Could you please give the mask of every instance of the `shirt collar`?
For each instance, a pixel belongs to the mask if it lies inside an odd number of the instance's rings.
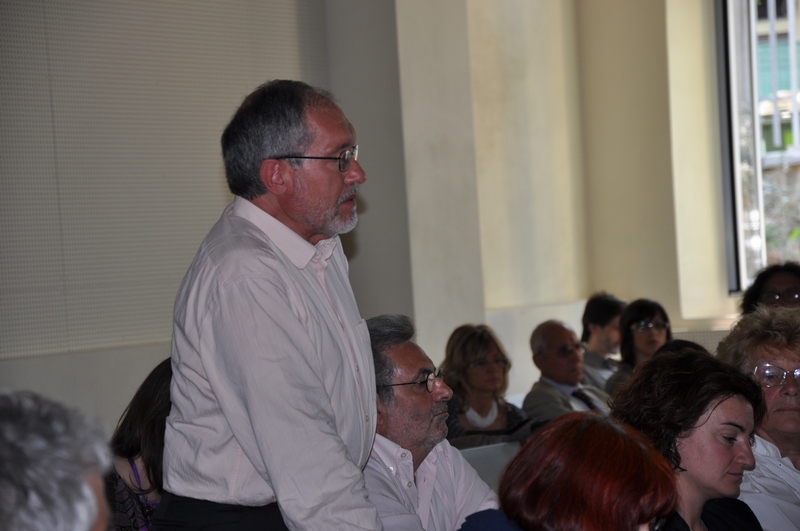
[[[399,445],[383,436],[376,433],[372,451],[375,456],[381,460],[394,476],[398,473],[398,469],[403,463],[407,463],[409,469],[413,471],[413,457],[410,451],[403,448]],[[420,470],[424,467],[426,463],[436,464],[436,448],[433,448],[428,454],[420,465]],[[442,445],[447,441],[444,440],[437,444],[437,447]]]
[[[322,240],[315,245],[311,244],[278,220],[249,201],[237,196],[234,200],[233,213],[249,221],[266,234],[271,242],[299,269],[304,269],[317,255],[320,260],[328,260],[339,242],[339,236]]]
[[[756,453],[778,459],[782,458],[780,451],[777,446],[770,442],[762,438],[761,438],[757,433],[754,437],[753,451]]]
[[[413,470],[413,458],[410,451],[404,449],[394,442],[379,434],[376,434],[372,451],[385,465],[393,475],[397,475],[398,467],[401,462],[406,461]]]

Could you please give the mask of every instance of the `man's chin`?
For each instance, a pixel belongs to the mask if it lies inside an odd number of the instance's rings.
[[[356,226],[358,222],[358,214],[354,209],[350,214],[349,220],[340,216],[332,223],[335,234],[345,234],[351,232]]]

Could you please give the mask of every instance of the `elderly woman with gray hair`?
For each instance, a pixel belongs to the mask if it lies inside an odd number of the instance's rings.
[[[767,408],[765,420],[757,430],[753,450],[756,460],[755,469],[744,474],[739,498],[746,502],[756,514],[765,531],[800,530],[800,312],[796,309],[759,307],[754,311],[744,315],[737,323],[731,332],[718,346],[718,357],[752,376],[761,385]]]

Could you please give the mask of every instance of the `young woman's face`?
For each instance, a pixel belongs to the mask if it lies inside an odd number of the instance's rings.
[[[631,324],[632,330],[634,351],[636,356],[637,364],[641,363],[650,359],[657,350],[666,343],[668,322],[661,315],[657,314],[650,318],[635,322]]]
[[[676,474],[680,497],[695,500],[699,503],[712,499],[738,496],[744,471],[753,469],[755,462],[750,443],[754,429],[753,410],[751,404],[738,395],[712,403],[709,408],[700,418],[697,425],[689,434],[678,440],[677,448],[681,458],[680,469]]]

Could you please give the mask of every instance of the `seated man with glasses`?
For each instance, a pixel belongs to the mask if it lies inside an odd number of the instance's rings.
[[[377,402],[377,435],[364,474],[370,501],[376,505],[385,530],[456,531],[469,514],[490,508],[498,508],[497,497],[456,449],[446,442],[448,406],[452,393],[430,359],[420,347],[412,341],[416,331],[409,317],[398,315],[382,315],[367,320],[376,374]]]
[[[534,363],[541,372],[541,377],[533,386],[523,402],[523,410],[534,425],[542,424],[570,411],[585,411],[590,410],[607,414],[608,395],[603,391],[592,386],[583,386],[581,382],[583,375],[583,359],[586,345],[579,342],[577,336],[570,326],[563,322],[555,320],[548,320],[538,325],[532,333],[530,342]]]
[[[717,349],[719,358],[750,374],[761,385],[767,408],[767,415],[756,432],[753,450],[756,462],[755,469],[744,473],[739,499],[747,503],[756,515],[765,531],[779,531],[800,530],[800,313],[797,309],[760,307],[742,317]]]

